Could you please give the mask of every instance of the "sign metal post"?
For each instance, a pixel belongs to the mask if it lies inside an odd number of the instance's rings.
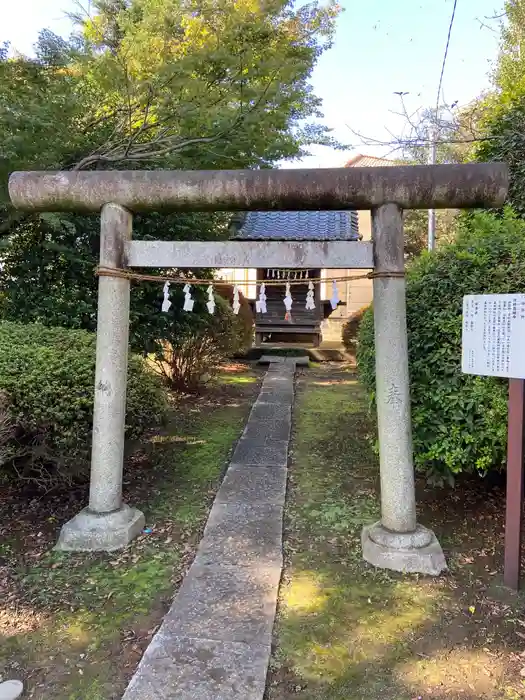
[[[491,295],[468,295],[463,299],[462,372],[471,374],[509,378],[507,466],[504,571],[504,584],[516,592],[520,587],[523,511],[525,452],[525,294],[495,294]]]

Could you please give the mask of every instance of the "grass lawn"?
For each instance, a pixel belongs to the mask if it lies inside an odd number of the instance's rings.
[[[110,554],[66,554],[52,551],[60,526],[86,503],[86,490],[43,496],[13,489],[0,496],[0,679],[19,678],[25,682],[28,697],[38,700],[111,700],[120,698],[146,646],[159,625],[193,556],[215,493],[233,445],[242,431],[249,409],[258,392],[258,374],[241,365],[231,365],[202,397],[175,401],[167,425],[130,452],[125,471],[125,500],[143,510],[148,524],[143,534],[125,550]]]
[[[450,571],[435,579],[410,575],[405,576],[374,569],[361,561],[360,527],[379,518],[377,459],[370,449],[368,439],[374,429],[367,415],[367,399],[352,373],[319,368],[306,371],[299,380],[285,525],[286,568],[282,586],[266,700],[297,698],[308,700],[478,700],[482,698],[514,700],[525,697],[525,599],[505,593],[501,586],[503,513],[504,501],[502,488],[477,480],[460,484],[453,490],[428,490],[418,483],[419,520],[434,529],[444,547]]]

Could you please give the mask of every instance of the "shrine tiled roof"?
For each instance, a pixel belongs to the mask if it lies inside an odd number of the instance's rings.
[[[389,167],[403,164],[403,161],[389,159],[366,155],[358,154],[352,158],[346,163],[345,167]]]
[[[248,213],[233,219],[231,233],[232,238],[248,240],[309,241],[342,240],[360,240],[358,226],[357,211],[273,211],[267,212],[257,211]]]

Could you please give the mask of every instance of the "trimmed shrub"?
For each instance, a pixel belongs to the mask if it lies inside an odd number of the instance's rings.
[[[247,344],[251,342],[251,331],[248,339],[244,318],[234,314],[228,302],[217,294],[215,298],[216,306],[214,314],[202,313],[200,307],[202,303],[198,297],[194,313],[186,314],[185,319],[175,324],[166,326],[163,332],[163,340],[157,344],[153,357],[158,372],[171,389],[195,394],[203,385],[217,374],[222,363],[228,358],[247,349]]]
[[[342,337],[343,344],[347,352],[354,356],[356,355],[359,327],[365,313],[369,307],[368,304],[357,311],[343,324]]]
[[[431,254],[424,253],[410,268],[407,277],[407,314],[414,450],[416,468],[425,474],[431,483],[452,483],[459,472],[486,474],[488,470],[504,468],[506,456],[507,380],[461,374],[462,299],[464,295],[478,293],[525,293],[525,223],[508,211],[500,218],[487,213],[478,213],[461,222],[456,242]],[[359,331],[358,362],[360,376],[373,402],[375,384],[373,314],[371,310],[366,312]]]
[[[4,475],[15,474],[22,480],[31,481],[45,488],[87,480],[89,470],[94,392],[95,349],[96,339],[94,334],[88,332],[30,324],[26,325],[4,322],[0,326],[0,423],[4,429],[0,431],[0,468]],[[131,356],[129,360],[126,426],[126,437],[135,439],[161,419],[165,407],[163,391],[157,378],[139,357]]]
[[[243,354],[252,346],[254,334],[254,315],[249,302],[239,290],[239,297],[240,307],[234,329],[233,329],[238,338],[238,349],[235,353]],[[220,283],[215,285],[216,292],[227,301],[230,307],[233,303],[234,291],[234,286],[227,283]]]

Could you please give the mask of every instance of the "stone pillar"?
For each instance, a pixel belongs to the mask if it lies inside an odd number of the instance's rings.
[[[130,508],[122,502],[122,484],[129,332],[130,283],[128,279],[103,275],[99,279],[95,388],[89,505],[63,527],[56,549],[75,551],[110,551],[126,546],[144,527],[144,516],[140,511]],[[122,268],[126,266],[125,243],[131,238],[132,214],[117,204],[106,204],[101,213],[100,265],[106,268]]]
[[[375,272],[380,274],[373,280],[374,302],[376,374],[376,392],[380,461],[381,505],[381,522],[364,528],[362,538],[364,559],[377,566],[400,571],[437,574],[447,567],[440,545],[431,531],[417,524],[412,446],[405,297],[403,229],[402,211],[396,204],[385,204],[372,212]]]

